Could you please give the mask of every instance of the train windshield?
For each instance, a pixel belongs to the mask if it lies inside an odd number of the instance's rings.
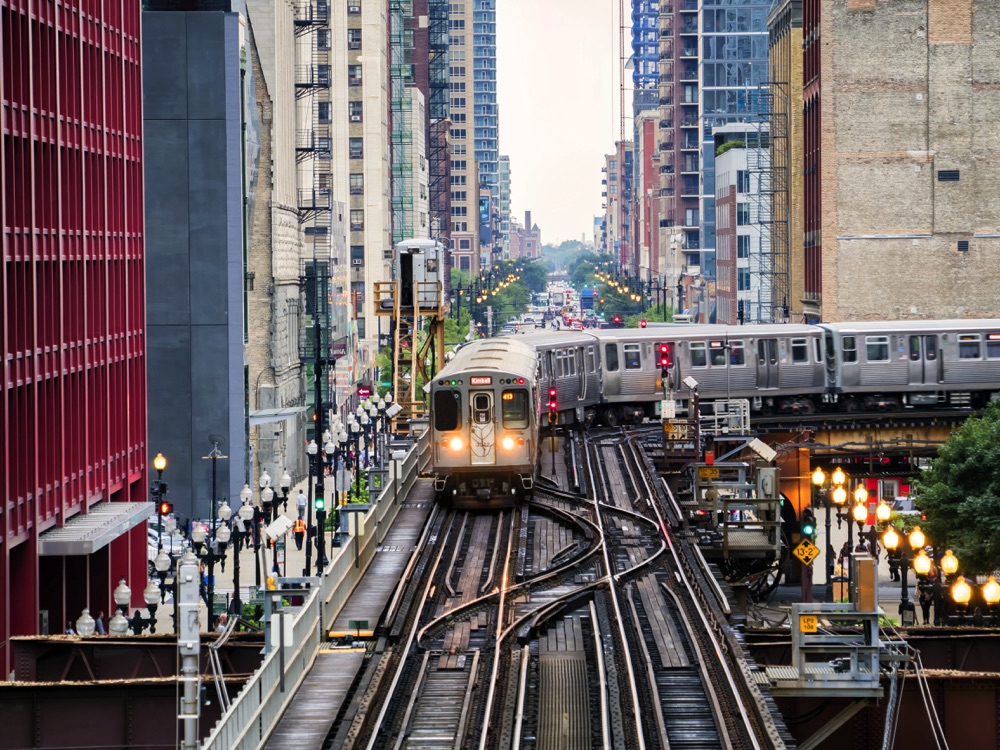
[[[459,428],[460,402],[460,392],[447,389],[435,391],[433,405],[435,431],[450,431]]]
[[[503,427],[511,429],[523,429],[528,427],[528,396],[525,390],[504,390],[502,394],[502,411]]]

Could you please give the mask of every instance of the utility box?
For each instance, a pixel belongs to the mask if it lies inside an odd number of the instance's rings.
[[[398,284],[401,309],[412,310],[415,306],[425,310],[439,308],[441,304],[445,265],[445,248],[440,242],[430,239],[411,239],[397,243],[394,250],[394,260],[393,275]]]
[[[851,556],[852,574],[852,599],[858,612],[877,612],[878,606],[876,571],[875,561],[870,555],[858,553]]]

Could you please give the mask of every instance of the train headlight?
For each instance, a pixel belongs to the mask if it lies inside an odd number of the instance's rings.
[[[501,444],[504,449],[508,450],[512,450],[515,446],[515,442],[513,438],[509,436],[505,436],[502,440]]]
[[[463,442],[461,437],[452,437],[449,442],[449,447],[454,451],[458,451],[462,450],[463,446]]]

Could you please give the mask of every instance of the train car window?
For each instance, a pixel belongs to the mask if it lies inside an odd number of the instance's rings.
[[[856,337],[852,336],[844,336],[842,340],[842,345],[843,361],[846,363],[850,363],[857,362]]]
[[[490,394],[480,392],[473,395],[473,418],[476,424],[485,424],[491,421],[492,414]]]
[[[981,357],[980,334],[960,334],[958,338],[959,344],[959,359],[978,359]]]
[[[814,343],[816,363],[823,363],[822,352],[822,345],[820,340],[817,336],[817,338],[813,339]]]
[[[706,352],[706,347],[704,342],[690,342],[690,355],[692,367],[707,367]]]
[[[865,336],[867,362],[872,362],[889,361],[889,341],[888,336]]]
[[[616,344],[608,343],[605,347],[605,363],[609,372],[616,372],[619,368],[618,353]]]
[[[987,334],[986,347],[986,355],[987,359],[1000,359],[1000,333],[992,333]]]
[[[528,393],[523,390],[503,390],[502,395],[502,405],[501,410],[504,428],[517,429],[524,429],[528,427]]]
[[[726,353],[724,344],[722,342],[715,341],[710,342],[708,351],[710,364],[713,366],[725,366]]]
[[[641,353],[639,344],[623,344],[623,352],[626,370],[637,370],[641,369]]]
[[[925,337],[925,358],[929,361],[937,360],[937,337],[934,335],[929,335]]]
[[[808,348],[807,339],[800,338],[791,340],[792,359],[793,363],[808,363]]]
[[[741,366],[745,365],[745,358],[744,341],[732,341],[730,344],[730,364],[734,366]]]
[[[589,346],[586,351],[586,355],[587,371],[590,373],[596,373],[596,364],[595,351],[593,346]]]
[[[434,416],[434,426],[436,431],[450,431],[459,428],[460,405],[461,395],[459,391],[444,389],[435,391],[433,404]]]

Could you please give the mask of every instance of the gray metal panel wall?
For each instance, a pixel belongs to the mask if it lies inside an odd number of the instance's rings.
[[[208,435],[220,435],[220,448],[230,459],[218,462],[217,495],[233,502],[243,484],[245,458],[242,297],[243,293],[241,118],[238,14],[149,12],[143,14],[144,113],[147,205],[147,344],[149,358],[149,442],[151,455],[161,452],[170,460],[164,478],[170,485],[170,497],[179,516],[208,517],[211,492],[211,462],[202,460],[212,449]]]

